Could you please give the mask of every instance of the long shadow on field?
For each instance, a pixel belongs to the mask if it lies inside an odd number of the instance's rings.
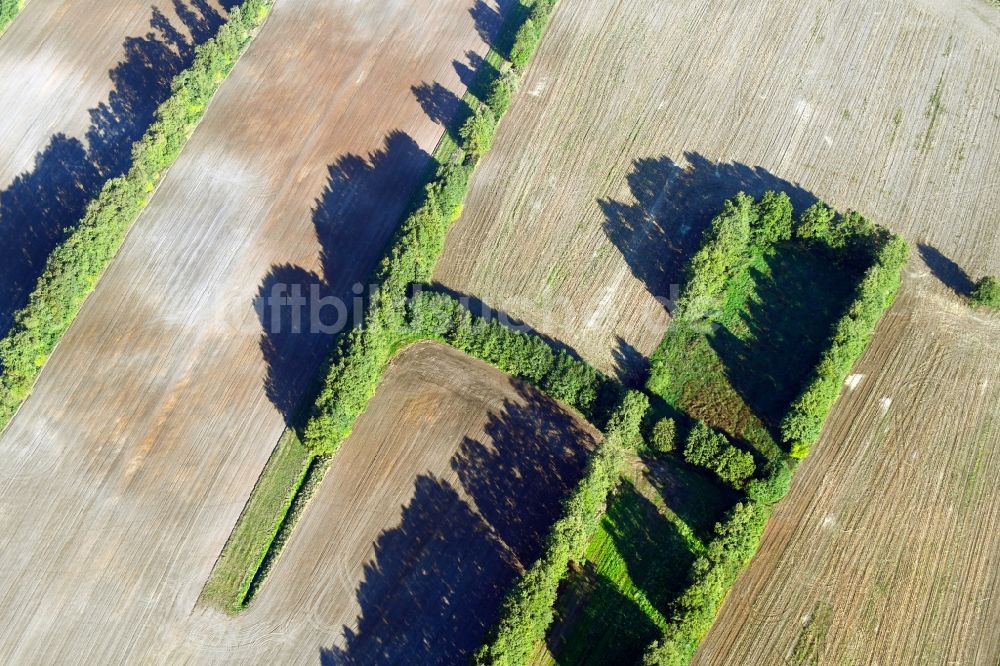
[[[610,555],[608,550],[601,549],[607,559],[592,580],[592,588],[586,601],[576,613],[571,626],[561,631],[560,641],[552,631],[548,636],[549,648],[562,664],[636,663],[647,644],[659,636],[659,630],[651,614],[620,592],[620,585],[627,578],[657,612],[666,615],[672,602],[685,583],[688,571],[696,556],[674,524],[629,481],[623,481],[610,503],[601,523],[601,535],[613,542],[615,555]],[[608,574],[614,575],[619,581],[613,580]]]
[[[539,555],[544,536],[557,516],[564,497],[581,477],[591,439],[569,416],[541,394],[519,384],[520,400],[506,401],[498,413],[491,414],[482,441],[466,439],[451,463],[461,481],[462,493],[448,482],[431,476],[418,476],[413,498],[402,510],[401,525],[382,534],[375,543],[376,558],[365,567],[365,578],[356,592],[362,610],[354,628],[344,627],[344,646],[321,650],[321,661],[326,664],[462,664],[481,643],[486,632],[497,619],[501,602],[519,572]]]
[[[925,244],[918,244],[918,249],[921,257],[936,278],[960,296],[966,297],[970,295],[974,288],[974,283],[967,273],[955,262],[933,247]]]
[[[129,37],[123,42],[124,58],[108,73],[114,86],[106,100],[90,111],[90,126],[82,140],[59,132],[51,138],[47,147],[36,155],[33,169],[15,178],[0,194],[0,336],[6,335],[12,325],[14,313],[26,304],[52,250],[80,220],[87,204],[109,179],[122,175],[131,164],[131,148],[153,122],[156,108],[169,96],[172,78],[192,63],[195,47],[213,36],[224,20],[224,15],[205,0],[174,0],[174,9],[183,26],[175,26],[157,7],[153,8],[149,32],[140,37]],[[225,10],[236,4],[237,0],[224,0],[221,4]]]
[[[260,285],[255,303],[263,331],[260,346],[268,368],[265,383],[268,396],[290,424],[295,423],[298,407],[312,390],[311,385],[337,334],[360,323],[369,287],[362,282],[371,274],[407,208],[431,159],[406,132],[394,131],[386,137],[383,147],[365,156],[350,154],[339,157],[329,168],[328,181],[313,208],[313,223],[320,252],[318,271],[288,264],[272,266]]]
[[[430,83],[424,82],[418,85],[412,86],[411,90],[426,115],[433,121],[442,126],[453,140],[458,141],[458,129],[472,113],[468,104],[439,82]]]
[[[493,49],[503,56],[508,59],[517,29],[529,13],[529,7],[521,0],[498,0],[492,4],[481,0],[477,0],[468,12],[475,22],[476,29],[481,39]],[[505,17],[510,19],[506,24],[505,30]]]
[[[753,413],[768,427],[777,440],[780,421],[811,375],[830,339],[835,324],[843,314],[853,294],[858,277],[853,271],[830,261],[821,253],[795,243],[778,245],[777,251],[765,259],[766,269],[750,268],[750,277],[756,288],[753,295],[734,321],[721,326],[708,335],[709,342],[721,360],[730,383]]]
[[[816,202],[816,197],[796,184],[778,177],[763,168],[736,163],[716,163],[695,152],[688,152],[683,156],[688,166],[681,166],[666,156],[636,159],[627,180],[632,194],[630,201],[599,200],[599,204],[605,216],[604,232],[622,254],[636,278],[642,281],[651,294],[668,304],[678,293],[678,285],[683,284],[685,266],[700,244],[701,234],[726,201],[741,191],[756,197],[769,190],[787,192],[798,212]]]

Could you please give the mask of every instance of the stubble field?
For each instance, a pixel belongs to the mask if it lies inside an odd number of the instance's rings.
[[[696,660],[700,663],[943,663],[996,663],[1000,650],[994,629],[1000,609],[995,538],[1000,522],[991,493],[1000,469],[1000,373],[996,317],[969,310],[960,299],[982,273],[1000,273],[1000,243],[995,206],[1000,180],[1000,15],[985,3],[922,1],[878,3],[643,3],[562,2],[517,100],[480,172],[435,277],[451,291],[470,294],[572,347],[600,367],[629,376],[660,340],[670,317],[663,306],[703,226],[723,200],[742,190],[785,189],[800,208],[819,197],[842,209],[854,208],[906,236],[915,248],[903,289],[809,459],[770,526],[761,552],[734,590]]]
[[[255,299],[277,284],[319,285],[324,294],[348,292],[351,283],[365,278],[423,176],[452,106],[499,18],[495,6],[459,0],[453,2],[361,4],[282,0],[216,97],[184,152],[167,174],[117,256],[41,373],[36,389],[0,438],[0,520],[5,561],[0,574],[0,659],[32,663],[53,654],[72,654],[82,662],[158,661],[187,642],[198,595],[266,461],[329,344],[329,335],[263,334],[269,317],[254,310]],[[249,646],[239,659],[260,660]],[[279,627],[286,609],[274,609]]]

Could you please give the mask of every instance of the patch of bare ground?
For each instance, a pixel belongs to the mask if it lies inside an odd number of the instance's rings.
[[[262,335],[273,328],[254,308],[256,297],[276,283],[319,284],[326,294],[348,292],[350,284],[368,276],[424,174],[443,127],[500,17],[495,6],[466,0],[369,3],[279,0],[262,30],[219,91],[204,118],[40,375],[36,388],[0,438],[0,550],[0,662],[48,662],[62,654],[86,663],[171,662],[176,651],[192,650],[191,635],[210,618],[193,615],[198,596],[294,406],[314,374],[331,338],[321,335]],[[191,660],[266,661],[261,654],[288,652],[290,661],[316,662],[319,647],[335,639],[316,624],[307,660],[304,645],[288,642],[287,608],[275,607],[269,621],[214,652],[210,647]],[[419,99],[413,89],[424,84],[436,95]],[[340,584],[311,577],[315,588]],[[420,104],[433,102],[433,119]]]
[[[768,530],[761,553],[733,591],[696,661],[700,663],[995,663],[1000,655],[997,551],[1000,517],[993,490],[1000,474],[1000,377],[998,320],[966,309],[960,298],[977,276],[1000,272],[996,206],[1000,180],[1000,14],[981,2],[931,0],[865,2],[643,2],[563,1],[516,102],[476,177],[463,216],[452,233],[435,278],[454,291],[471,294],[572,346],[601,368],[629,373],[659,342],[669,317],[656,297],[670,296],[693,241],[723,200],[742,190],[786,189],[800,208],[819,196],[841,209],[854,208],[905,235],[916,248],[899,300],[886,317],[826,429]]]
[[[390,366],[368,408],[332,464],[318,492],[251,606],[236,618],[219,621],[219,615],[205,609],[183,655],[219,656],[246,651],[246,642],[257,643],[251,652],[259,658],[346,664],[457,663],[480,645],[487,629],[496,621],[501,601],[517,575],[538,557],[549,527],[561,513],[561,500],[582,476],[588,455],[601,435],[594,428],[537,391],[482,362],[437,343],[419,343],[401,353]],[[280,631],[280,640],[268,638],[273,631]]]

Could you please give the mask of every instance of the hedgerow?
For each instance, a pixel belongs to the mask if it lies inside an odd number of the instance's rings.
[[[639,434],[639,426],[649,406],[647,395],[637,391],[628,391],[609,418],[603,440],[590,460],[583,479],[565,503],[563,516],[554,524],[544,553],[518,581],[503,603],[500,619],[487,642],[474,656],[477,664],[506,665],[523,664],[542,638],[553,619],[553,609],[560,581],[566,573],[570,562],[583,559],[587,545],[597,529],[607,498],[620,477]]]
[[[756,466],[752,455],[733,446],[724,434],[714,431],[704,422],[699,420],[690,431],[684,450],[684,458],[688,463],[707,468],[714,472],[726,483],[738,489],[742,488],[745,484],[756,472]]]
[[[477,102],[472,116],[460,130],[461,141],[452,160],[441,167],[423,192],[421,205],[408,216],[395,236],[374,277],[380,289],[373,296],[362,324],[341,339],[332,355],[327,373],[303,431],[303,442],[316,456],[334,453],[350,433],[354,423],[371,398],[390,358],[406,335],[406,299],[412,284],[429,282],[435,265],[443,249],[446,232],[460,212],[471,174],[484,153],[489,149],[497,127],[497,110],[503,106],[500,93],[492,107]],[[590,377],[574,375],[583,370],[557,356],[544,388],[586,413],[596,398],[584,387]],[[555,0],[540,0],[534,4],[518,35],[533,20],[535,38],[540,38],[541,32],[537,22],[548,17]],[[498,71],[497,78],[506,79],[511,91],[515,88],[517,74]],[[488,357],[489,349],[467,348],[473,355]],[[499,334],[478,331],[482,339],[499,339]],[[533,50],[518,52],[522,67]]]
[[[857,288],[855,299],[837,325],[829,345],[816,368],[814,375],[800,396],[795,400],[781,424],[782,439],[790,446],[793,457],[800,458],[807,456],[811,446],[819,439],[827,415],[831,409],[853,365],[867,346],[878,322],[892,303],[900,286],[901,272],[906,263],[909,250],[907,243],[901,237],[893,236],[881,244],[876,254],[875,262],[869,267]]]
[[[767,510],[757,502],[747,501],[736,505],[725,521],[716,525],[712,540],[707,544],[706,554],[698,558],[692,568],[686,589],[673,605],[668,627],[660,641],[654,642],[647,650],[642,662],[647,666],[681,666],[688,663],[699,643],[710,628],[728,591],[742,570],[757,551],[768,516]]]
[[[187,139],[201,118],[208,103],[251,39],[253,31],[264,22],[273,0],[248,0],[230,12],[228,19],[215,36],[198,47],[192,66],[173,79],[171,96],[157,109],[155,121],[132,149],[132,165],[125,175],[108,181],[99,194],[88,206],[82,220],[64,241],[52,252],[26,306],[16,313],[12,329],[0,342],[0,429],[4,426],[30,392],[42,366],[94,287],[103,271],[119,249],[130,226],[142,211],[165,169],[174,162]]]

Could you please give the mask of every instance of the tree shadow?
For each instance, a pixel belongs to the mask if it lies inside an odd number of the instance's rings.
[[[503,595],[517,574],[517,567],[495,534],[450,484],[427,474],[416,478],[413,499],[403,508],[400,526],[383,533],[375,543],[375,559],[364,567],[365,577],[356,594],[363,611],[354,628],[344,627],[345,648],[333,647],[320,650],[320,662],[329,665],[412,664],[457,664],[478,647],[486,630],[496,620]]]
[[[649,292],[667,303],[677,290],[669,287],[682,284],[688,261],[700,245],[702,234],[725,201],[742,192],[757,197],[770,190],[786,192],[798,212],[817,202],[816,197],[796,184],[778,177],[761,167],[753,167],[739,163],[716,163],[695,152],[685,152],[687,167],[681,166],[666,156],[636,159],[627,179],[634,201],[598,200],[599,205],[605,217],[604,232],[622,254],[635,277],[643,282]]]
[[[614,347],[611,353],[614,366],[613,376],[617,377],[624,383],[633,388],[641,388],[648,375],[650,364],[649,359],[620,336],[616,336]]]
[[[692,532],[703,544],[712,539],[714,527],[736,503],[739,496],[737,492],[719,482],[715,476],[695,467],[690,466],[673,456],[643,454],[641,458],[645,466],[644,477],[655,488],[665,504]]]
[[[423,82],[418,85],[412,86],[411,90],[425,114],[433,121],[441,126],[455,142],[459,141],[458,129],[472,113],[471,109],[467,103],[438,82]]]
[[[478,34],[481,40],[508,60],[517,29],[528,15],[530,10],[521,0],[497,0],[494,6],[482,0],[477,0],[468,11],[473,20]]]
[[[926,244],[918,244],[918,249],[922,259],[937,279],[960,296],[967,297],[971,294],[974,288],[974,283],[968,274],[955,262],[933,247]]]
[[[466,438],[451,464],[458,476],[465,491],[473,500],[480,513],[523,565],[527,566],[540,557],[549,528],[561,514],[563,498],[582,478],[590,452],[596,444],[590,433],[581,427],[577,419],[536,390],[528,389],[521,383],[511,380],[523,402],[519,405],[506,400],[500,414],[492,414],[485,428],[485,442]]]
[[[313,209],[313,225],[320,251],[320,273],[289,265],[272,266],[261,283],[254,303],[262,329],[260,346],[267,368],[265,383],[268,396],[290,425],[296,425],[300,407],[314,391],[325,358],[338,334],[360,323],[370,288],[361,282],[374,270],[431,161],[431,157],[406,133],[394,130],[385,138],[383,147],[365,156],[345,154],[328,167],[328,180]]]
[[[87,205],[109,179],[122,175],[130,167],[132,146],[154,122],[156,108],[170,96],[172,79],[192,63],[196,46],[211,38],[226,18],[204,0],[174,0],[175,10],[187,34],[176,26],[157,8],[153,6],[149,32],[140,37],[128,37],[123,44],[123,59],[108,73],[113,86],[106,100],[89,111],[90,123],[83,140],[60,133],[53,135],[45,148],[36,155],[32,169],[16,177],[0,194],[0,336],[6,335],[12,325],[14,314],[25,305],[52,251],[80,221]],[[220,4],[227,10],[236,4],[236,0],[228,0]]]
[[[793,242],[780,244],[774,253],[765,258],[766,270],[754,267],[749,270],[754,292],[733,322],[724,323],[708,335],[708,341],[721,361],[730,384],[750,410],[769,430],[776,441],[780,441],[780,422],[793,400],[798,396],[826,348],[837,322],[851,302],[857,282],[852,272],[828,261],[822,253]]]
[[[418,476],[413,498],[403,510],[402,524],[383,533],[377,540],[375,559],[365,567],[365,576],[356,593],[362,610],[354,628],[344,627],[344,645],[321,650],[323,664],[364,664],[383,663],[420,664],[461,663],[477,648],[499,615],[501,602],[518,575],[540,555],[547,532],[560,513],[562,501],[582,475],[588,453],[594,444],[591,436],[550,399],[516,382],[521,401],[505,400],[501,409],[489,417],[483,442],[466,438],[450,463],[460,479],[461,491],[434,476]]]

